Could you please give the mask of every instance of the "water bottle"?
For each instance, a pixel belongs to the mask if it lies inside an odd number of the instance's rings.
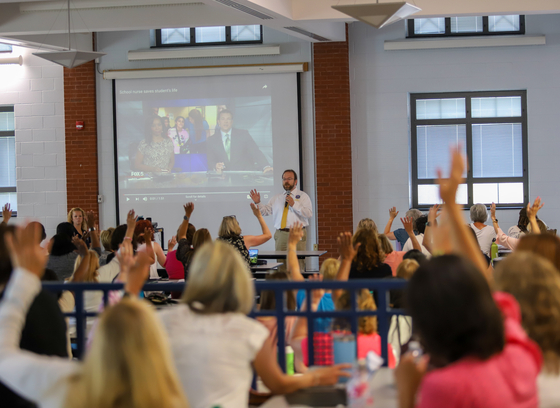
[[[365,360],[360,360],[353,372],[352,378],[348,382],[346,386],[347,398],[347,408],[368,408],[373,406],[374,399],[373,398],[373,390],[370,384],[370,377]]]
[[[497,246],[496,241],[495,237],[492,241],[491,248],[491,258],[492,262],[497,256],[498,258],[498,244]]]
[[[289,375],[294,375],[295,372],[294,367],[294,351],[292,347],[288,345],[288,346],[285,347],[286,365],[286,374]]]

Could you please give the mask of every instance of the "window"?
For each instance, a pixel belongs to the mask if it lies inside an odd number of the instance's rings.
[[[9,203],[15,216],[17,212],[16,179],[15,129],[14,122],[14,106],[0,106],[0,207],[7,203]]]
[[[245,44],[262,43],[262,25],[248,25],[246,26],[231,26],[176,28],[167,28],[155,30],[155,47],[199,46],[218,45],[232,45]]]
[[[8,44],[4,44],[0,43],[0,53],[8,52],[12,52],[12,46]]]
[[[468,168],[465,172],[466,183],[460,187],[457,196],[457,202],[469,206],[476,203],[488,204],[494,202],[499,208],[519,207],[528,201],[527,142],[526,91],[504,91],[502,92],[482,92],[423,94],[411,94],[412,197],[414,208],[426,208],[440,201],[437,183],[437,169],[441,168],[445,177],[449,173],[450,147],[460,145],[467,158]]]
[[[525,18],[521,15],[504,15],[500,16],[477,16],[457,17],[408,19],[408,31],[407,38],[434,37],[475,36],[525,34]]]

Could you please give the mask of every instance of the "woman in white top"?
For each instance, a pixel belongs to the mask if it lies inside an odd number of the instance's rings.
[[[497,238],[493,227],[484,224],[488,218],[488,210],[484,204],[475,204],[470,209],[470,217],[472,222],[470,226],[476,234],[477,240],[481,250],[485,255],[490,256],[490,252],[493,239]]]
[[[542,350],[544,362],[542,370],[537,379],[537,383],[539,394],[539,408],[549,408],[558,407],[560,402],[560,275],[551,262],[534,253],[519,251],[507,257],[499,263],[494,273],[495,289],[500,291],[507,292],[514,296],[520,305],[522,318],[522,324],[529,337],[537,343]]]
[[[277,362],[275,329],[272,336],[262,324],[246,316],[253,309],[255,293],[249,270],[245,265],[238,251],[226,243],[217,241],[205,245],[198,250],[190,266],[188,284],[182,298],[182,305],[162,311],[160,315],[170,340],[174,360],[185,392],[189,397],[190,408],[205,408],[216,406],[236,408],[248,406],[248,397],[254,368],[265,384],[274,394],[290,393],[299,389],[316,385],[331,385],[337,382],[339,376],[349,376],[342,369],[350,365],[341,365],[313,370],[301,376],[288,376],[282,372]]]
[[[15,268],[0,306],[0,380],[19,394],[45,408],[151,408],[155,407],[176,408],[187,408],[187,403],[176,377],[176,373],[168,351],[169,347],[160,324],[153,311],[147,304],[135,299],[126,299],[105,311],[99,325],[97,335],[84,362],[72,361],[64,358],[40,356],[20,350],[19,341],[26,314],[35,296],[41,289],[40,278],[45,270],[46,258],[40,246],[36,244],[36,232],[19,228],[14,237],[10,234],[6,239]],[[129,243],[129,248],[120,254],[122,269],[121,274],[129,275],[126,286],[127,290],[136,291],[137,283],[143,284],[148,268],[146,256],[142,254],[135,261],[132,255],[132,247]]]

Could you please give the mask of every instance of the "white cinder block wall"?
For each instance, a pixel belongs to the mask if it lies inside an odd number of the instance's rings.
[[[526,16],[526,35],[546,35],[546,45],[460,49],[384,51],[383,46],[385,40],[405,39],[405,26],[403,22],[378,30],[359,22],[351,24],[349,30],[353,168],[353,189],[354,225],[363,217],[372,217],[382,231],[387,221],[389,207],[396,206],[403,215],[410,205],[410,138],[409,93],[425,92],[479,91],[527,89],[528,110],[529,193],[532,200],[539,194],[546,204],[540,213],[542,219],[552,228],[560,228],[560,161],[558,157],[560,146],[558,111],[560,104],[560,15],[542,16]],[[497,215],[501,226],[506,229],[517,223],[518,210],[500,210]],[[399,220],[394,227],[401,227]]]
[[[0,105],[14,105],[15,123],[17,195],[18,207],[18,218],[13,221],[22,222],[26,217],[42,222],[50,237],[54,234],[58,223],[66,220],[67,209],[64,110],[63,67],[31,55],[33,50],[13,46],[13,52],[2,56],[23,56],[24,66],[12,65],[0,65]]]

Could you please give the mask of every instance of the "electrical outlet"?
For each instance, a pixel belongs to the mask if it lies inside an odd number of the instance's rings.
[[[313,244],[313,249],[314,251],[318,251],[318,244]]]

